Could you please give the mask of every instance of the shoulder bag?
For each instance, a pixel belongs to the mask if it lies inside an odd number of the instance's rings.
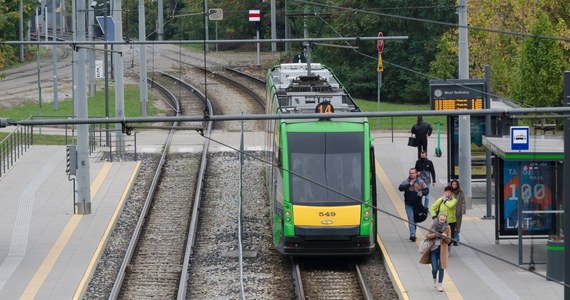
[[[428,249],[429,245],[429,241],[426,239],[424,239],[420,245],[418,249],[418,251],[421,255],[422,254]]]

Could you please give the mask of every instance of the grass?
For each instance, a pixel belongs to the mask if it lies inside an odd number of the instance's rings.
[[[58,101],[58,110],[54,109],[54,103],[45,103],[42,105],[41,118],[65,118],[73,116],[73,104],[70,98]],[[0,116],[14,120],[24,120],[31,116],[35,119],[40,117],[40,113],[38,104],[26,104],[21,106],[9,109],[0,109]],[[126,117],[136,117],[140,116],[140,109],[139,90],[138,86],[131,85],[124,88],[124,109]],[[88,97],[88,116],[92,118],[101,117],[105,117],[105,95],[104,91],[98,91],[95,97]],[[108,103],[109,111],[109,117],[115,117],[115,97],[114,90],[110,90]],[[155,115],[157,111],[154,105],[149,105],[148,111],[148,115]],[[149,103],[153,103],[152,94],[150,92]]]
[[[73,102],[69,99],[58,100],[58,108],[56,111],[53,103],[47,103],[43,104],[41,114],[39,109],[38,104],[26,104],[10,109],[0,109],[0,117],[15,120],[24,120],[31,117],[34,119],[58,119],[71,117],[73,114]],[[139,88],[135,85],[127,85],[124,89],[124,109],[126,117],[140,117],[140,109]],[[106,113],[105,102],[105,95],[104,91],[98,91],[95,97],[88,97],[88,116],[91,118],[105,117]],[[65,136],[56,135],[34,134],[34,144],[51,145],[65,145]],[[108,103],[109,117],[115,117],[115,97],[114,90],[109,89]],[[159,113],[156,107],[152,104],[156,98],[153,93],[149,93],[148,115],[153,116]],[[0,141],[6,137],[9,133],[0,133]],[[110,128],[114,128],[116,124],[110,124]]]
[[[391,129],[393,125],[394,130],[400,130],[409,131],[418,118],[414,116],[409,117],[395,117],[373,118],[369,118],[371,129]],[[423,110],[428,111],[431,109],[429,104],[400,104],[384,102],[380,102],[380,112],[421,111]],[[424,120],[431,124],[435,133],[437,129],[437,122],[441,122],[441,131],[444,132],[447,127],[447,116],[425,116]],[[363,112],[378,112],[378,102],[359,99],[354,99]]]

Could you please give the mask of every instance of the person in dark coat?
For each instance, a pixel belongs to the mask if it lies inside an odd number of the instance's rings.
[[[422,196],[428,194],[429,190],[424,182],[419,178],[417,178],[417,172],[415,168],[411,168],[409,171],[409,176],[400,184],[398,189],[404,193],[404,199],[406,212],[407,216],[410,235],[409,240],[415,243],[416,239],[416,228],[414,216],[414,209],[420,202]]]
[[[435,187],[436,179],[436,175],[434,166],[432,161],[427,158],[427,151],[422,151],[420,155],[422,157],[416,161],[415,168],[418,172],[418,176],[425,182],[429,190],[430,184]],[[429,207],[429,196],[424,194],[424,200],[423,207]]]
[[[425,121],[424,121],[422,116],[418,116],[416,124],[412,125],[411,132],[414,136],[415,135],[417,147],[418,155],[418,159],[420,159],[422,150],[427,152],[427,137],[431,135],[433,130],[431,125]]]

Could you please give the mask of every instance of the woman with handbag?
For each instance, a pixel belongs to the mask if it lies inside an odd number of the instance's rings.
[[[418,158],[419,160],[421,157],[421,151],[427,151],[428,136],[431,136],[433,130],[431,125],[425,121],[424,121],[422,116],[417,116],[417,122],[412,126],[411,131],[412,136],[416,135],[415,136],[415,145],[417,146]],[[409,145],[411,141],[411,138],[408,143]]]
[[[426,236],[426,240],[430,241],[427,248],[423,253],[419,263],[426,264],[431,264],[432,270],[432,277],[434,282],[434,286],[438,291],[443,292],[442,283],[444,276],[444,271],[448,266],[448,257],[451,232],[450,226],[447,223],[447,215],[441,212],[429,227],[430,232]]]
[[[450,237],[452,237],[455,231],[456,223],[456,208],[458,201],[453,195],[453,188],[450,186],[446,186],[444,189],[444,194],[434,202],[430,208],[430,217],[435,218],[441,213],[445,213],[447,216],[447,222],[451,229],[451,233]]]

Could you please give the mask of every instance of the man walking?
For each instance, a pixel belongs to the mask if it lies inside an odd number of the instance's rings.
[[[427,158],[427,151],[422,150],[420,154],[420,159],[416,160],[415,168],[418,172],[418,177],[422,179],[427,186],[428,190],[430,188],[430,184],[435,187],[436,179],[436,175],[434,166],[432,161]],[[429,204],[429,198],[428,194],[424,194],[424,202],[423,206],[427,208]]]
[[[414,168],[409,168],[409,176],[400,184],[398,189],[404,192],[404,199],[406,212],[407,216],[410,235],[409,240],[415,243],[416,239],[416,227],[414,217],[414,209],[421,201],[422,196],[428,194],[429,190],[423,180],[417,177],[417,170]]]

